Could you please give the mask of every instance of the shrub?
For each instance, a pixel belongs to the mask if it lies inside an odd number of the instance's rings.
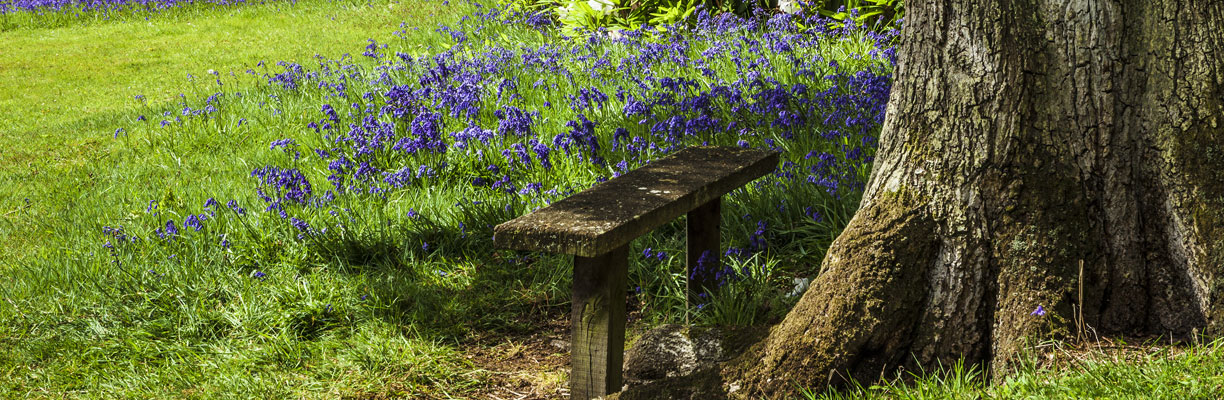
[[[749,17],[761,10],[772,10],[777,8],[778,0],[512,0],[506,4],[512,9],[536,12],[547,10],[564,26],[571,31],[586,29],[609,28],[634,30],[644,25],[660,26],[673,24],[685,21],[701,8],[718,13],[729,12],[741,17]]]

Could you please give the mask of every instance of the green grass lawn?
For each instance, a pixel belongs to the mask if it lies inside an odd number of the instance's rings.
[[[72,197],[88,195],[99,175],[108,173],[114,150],[113,132],[136,117],[140,109],[160,110],[180,101],[180,93],[194,99],[215,89],[211,69],[231,85],[250,85],[246,70],[267,71],[256,63],[286,61],[309,64],[316,54],[332,57],[361,53],[367,39],[387,42],[403,21],[405,36],[423,43],[431,42],[436,24],[454,16],[436,1],[365,4],[308,0],[293,4],[278,2],[231,9],[173,13],[144,20],[125,20],[49,28],[25,27],[0,33],[0,111],[0,139],[8,144],[0,149],[0,257],[10,263],[57,248],[54,225],[46,220],[74,212]],[[135,100],[136,95],[143,95],[149,104]]]
[[[210,181],[217,175],[242,178],[248,172],[230,163],[245,156],[252,140],[265,143],[281,132],[255,131],[236,136],[200,135],[132,141],[116,140],[114,130],[133,126],[138,115],[160,118],[161,111],[178,111],[184,98],[194,102],[214,91],[241,92],[255,89],[279,60],[311,65],[316,55],[335,58],[364,51],[368,39],[403,42],[401,51],[424,51],[438,24],[459,18],[451,8],[433,1],[362,4],[308,0],[224,9],[169,12],[143,20],[90,21],[53,28],[23,27],[0,33],[0,138],[6,143],[0,153],[0,274],[8,282],[0,286],[0,349],[0,397],[243,398],[326,398],[358,394],[423,394],[471,391],[483,375],[452,346],[414,333],[414,327],[378,317],[353,328],[323,333],[306,342],[295,335],[338,323],[317,319],[330,296],[356,297],[373,292],[363,275],[318,276],[317,288],[295,284],[291,274],[271,278],[269,283],[284,279],[284,285],[261,285],[226,274],[192,276],[188,285],[171,286],[148,282],[136,286],[97,284],[126,271],[90,262],[100,224],[126,217],[124,209],[154,198],[196,195],[181,191],[180,179]],[[408,277],[388,272],[379,283],[389,297],[414,289],[438,297],[448,289],[440,282],[417,282],[411,287],[400,286]],[[144,261],[146,269],[157,269],[170,280],[196,266],[220,265],[214,260],[196,259],[177,264]],[[295,327],[288,332],[265,328],[285,322]],[[293,312],[277,304],[294,303],[307,307]],[[28,302],[36,298],[54,299],[55,306]],[[209,70],[216,71],[225,86],[219,88]],[[238,336],[231,331],[259,333]],[[260,76],[246,75],[253,68]]]
[[[430,30],[436,27],[432,15],[446,10],[432,2],[405,4],[395,2],[372,5],[309,0],[292,4],[280,2],[229,9],[153,17],[148,20],[129,20],[52,28],[24,28],[2,33],[5,46],[0,49],[0,68],[7,72],[0,78],[0,107],[7,111],[0,117],[0,130],[8,139],[22,136],[70,128],[98,129],[107,124],[105,117],[135,108],[134,95],[145,95],[154,106],[176,101],[178,95],[191,86],[188,76],[210,83],[209,69],[224,75],[241,74],[259,62],[293,61],[308,62],[316,54],[335,56],[347,53],[359,54],[367,38],[386,42],[401,21]]]

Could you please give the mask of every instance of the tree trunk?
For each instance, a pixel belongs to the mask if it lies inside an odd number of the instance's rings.
[[[851,378],[868,382],[901,368],[944,366],[963,358],[1000,377],[1023,349],[1039,341],[1074,337],[1079,280],[1083,279],[1083,322],[1100,334],[1151,334],[1178,337],[1224,334],[1224,98],[1224,2],[1157,0],[1020,0],[1012,1],[912,0],[908,2],[898,69],[877,160],[859,212],[832,246],[812,287],[770,336],[723,370],[724,388],[749,397],[778,396]]]

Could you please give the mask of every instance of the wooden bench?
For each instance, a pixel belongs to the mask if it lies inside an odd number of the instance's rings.
[[[719,231],[721,196],[774,170],[778,162],[778,152],[731,147],[691,147],[678,152],[531,213],[499,225],[494,230],[494,244],[500,248],[540,251],[574,255],[570,394],[575,399],[595,398],[621,390],[626,312],[628,245],[632,240],[687,213],[687,267],[689,302],[693,303],[698,295],[713,287],[713,274],[721,268],[717,261],[721,255]]]

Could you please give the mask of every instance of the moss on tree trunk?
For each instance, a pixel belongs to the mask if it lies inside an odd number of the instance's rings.
[[[917,321],[908,316],[919,312],[927,291],[928,268],[937,250],[938,241],[933,233],[934,225],[923,206],[924,200],[904,190],[884,194],[872,205],[856,214],[845,231],[831,247],[827,255],[829,268],[817,277],[813,286],[784,322],[773,328],[768,339],[760,343],[737,364],[750,393],[775,385],[811,381],[811,377],[794,375],[822,371],[844,370],[855,377],[878,373],[882,367],[903,362],[906,352],[897,350],[910,348]],[[841,382],[847,375],[836,374],[822,377]],[[860,265],[874,265],[878,268],[859,268]],[[793,352],[801,347],[804,352]]]
[[[1101,334],[1156,334],[1177,337],[1224,333],[1224,102],[1224,3],[1122,0],[1038,0],[1018,1],[916,0],[908,3],[898,69],[877,160],[859,212],[832,246],[813,285],[790,314],[759,345],[722,369],[720,385],[737,397],[786,397],[801,387],[890,376],[897,368],[930,367],[963,358],[1001,377],[1024,348],[1040,340],[1074,337],[1076,309],[1082,306],[1085,324]]]

